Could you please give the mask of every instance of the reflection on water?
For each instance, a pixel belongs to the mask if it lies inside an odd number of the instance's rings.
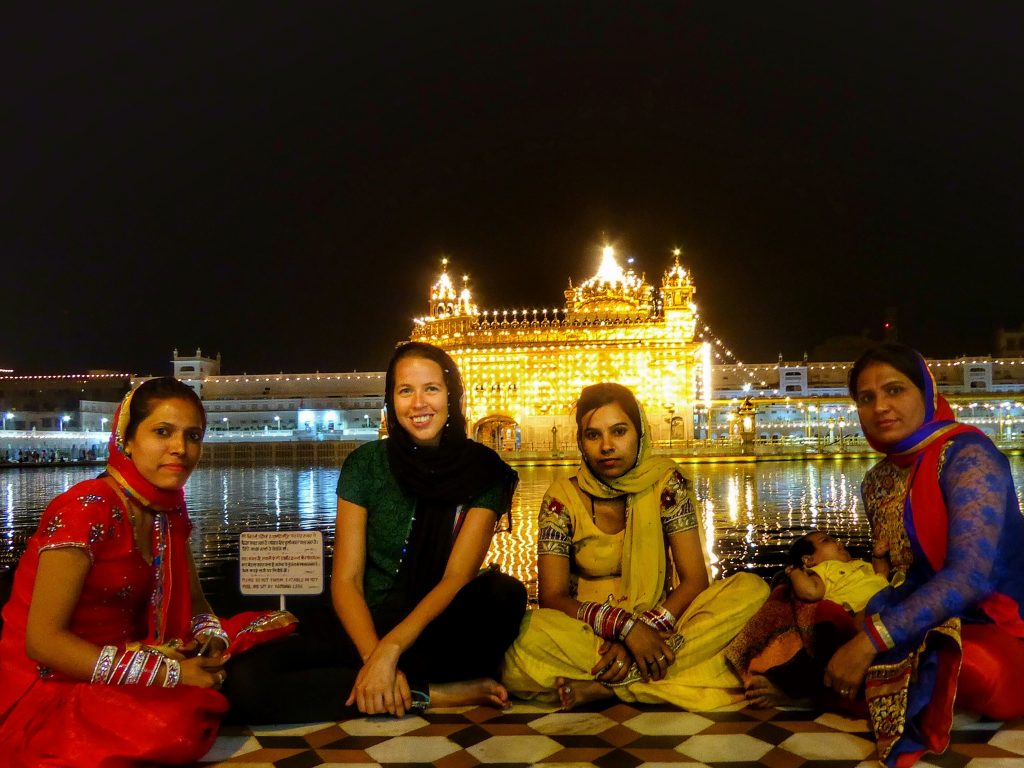
[[[868,526],[859,492],[860,483],[872,460],[845,459],[824,461],[699,464],[682,466],[683,473],[692,480],[704,518],[706,539],[714,567],[724,575],[745,569],[767,574],[777,570],[792,539],[811,528],[827,529],[848,542],[855,554],[865,555]],[[193,544],[201,577],[210,578],[236,559],[240,531],[322,530],[328,552],[332,552],[337,471],[318,468],[260,467],[256,468],[199,468],[187,486],[188,503],[195,527]],[[75,483],[96,475],[93,468],[37,468],[0,471],[0,514],[4,522],[0,551],[0,567],[15,564],[46,503]],[[521,481],[514,500],[512,531],[497,535],[488,559],[500,563],[505,571],[528,583],[535,581],[536,514],[545,490],[554,478],[570,472],[572,467],[519,467]],[[1024,481],[1024,457],[1010,458],[1020,498]]]
[[[873,462],[869,459],[821,462],[779,462],[748,464],[699,464],[682,466],[683,474],[692,480],[703,516],[705,540],[716,572],[726,575],[745,569],[766,574],[778,569],[793,538],[814,527],[827,528],[851,544],[855,552],[865,549],[869,532],[859,496],[860,481]],[[536,512],[549,481],[571,468],[528,467],[519,469],[522,480],[516,502],[516,519],[509,541],[496,541],[491,556],[524,582],[535,579]]]

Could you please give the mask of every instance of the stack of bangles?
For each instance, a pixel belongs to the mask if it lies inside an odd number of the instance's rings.
[[[657,632],[674,632],[677,619],[669,610],[662,606],[657,606],[640,615],[639,619]]]
[[[229,636],[223,629],[219,618],[213,614],[204,613],[193,616],[191,627],[192,634],[199,645],[199,655],[204,655],[209,644],[214,639],[222,640],[225,650],[230,642]]]
[[[90,682],[111,685],[142,685],[151,686],[156,683],[161,667],[165,670],[162,687],[175,687],[179,682],[181,674],[179,661],[164,655],[156,650],[143,646],[135,650],[121,649],[111,644],[102,648],[93,670]]]
[[[639,620],[658,632],[673,632],[677,618],[662,605],[638,615],[607,603],[581,602],[577,612],[577,619],[591,626],[596,634],[607,639],[624,641]]]

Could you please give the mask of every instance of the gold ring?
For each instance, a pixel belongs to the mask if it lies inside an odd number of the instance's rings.
[[[667,656],[664,654],[663,654],[658,657],[658,661],[665,661],[667,660]]]

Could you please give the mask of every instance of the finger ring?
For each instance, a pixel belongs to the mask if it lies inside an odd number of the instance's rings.
[[[658,661],[665,661],[667,660],[667,656],[664,654],[663,654],[658,657]]]
[[[563,687],[566,694],[571,694],[572,690],[570,685],[566,685]]]
[[[617,666],[620,668],[624,666],[625,666],[625,662],[623,659],[619,659],[617,663]]]

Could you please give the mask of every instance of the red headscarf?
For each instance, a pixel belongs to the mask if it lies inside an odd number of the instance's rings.
[[[114,415],[112,432],[108,444],[109,455],[106,471],[129,498],[154,512],[153,541],[153,565],[156,572],[156,581],[147,641],[159,643],[172,638],[185,638],[190,631],[191,607],[188,555],[188,538],[192,527],[187,514],[184,489],[170,490],[160,489],[144,478],[132,460],[127,448],[126,432],[129,425],[131,401],[138,387],[125,396]]]
[[[108,442],[108,457],[107,472],[129,496],[141,505],[160,512],[170,512],[184,509],[185,501],[183,489],[173,490],[165,490],[158,488],[143,477],[134,464],[127,450],[126,432],[129,425],[131,400],[138,388],[136,387],[125,396],[114,415],[112,432]]]

